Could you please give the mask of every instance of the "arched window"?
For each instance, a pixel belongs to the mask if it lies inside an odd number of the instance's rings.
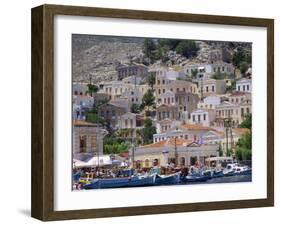
[[[180,165],[183,166],[185,165],[185,159],[186,158],[182,157],[180,159]]]
[[[149,167],[149,160],[147,158],[145,161],[145,167]]]

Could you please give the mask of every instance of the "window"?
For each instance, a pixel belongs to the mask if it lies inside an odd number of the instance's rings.
[[[79,136],[79,140],[80,146],[79,144],[80,148],[80,153],[85,153],[86,151],[86,143],[87,139],[86,141],[86,135],[81,135]]]
[[[165,84],[165,80],[162,80],[162,84]]]
[[[112,116],[115,116],[115,110],[112,110]]]
[[[202,121],[201,120],[201,115],[198,115],[198,122]]]
[[[95,136],[91,136],[91,143],[92,151],[95,152],[97,151],[97,135],[93,135]]]
[[[160,85],[160,80],[159,81],[158,79],[157,84]]]
[[[240,86],[238,86],[238,91],[240,91]]]
[[[206,114],[203,115],[203,120],[206,121]]]
[[[215,86],[212,86],[212,92],[215,92]]]
[[[163,93],[165,93],[165,89],[163,89]]]
[[[206,88],[206,92],[210,91],[209,90],[207,85]]]
[[[194,123],[195,121],[195,115],[192,115],[192,119]]]
[[[243,85],[243,91],[245,91],[245,85]]]
[[[249,92],[249,85],[247,85],[247,89]]]
[[[133,128],[134,127],[133,123],[133,119],[130,119],[130,127]]]

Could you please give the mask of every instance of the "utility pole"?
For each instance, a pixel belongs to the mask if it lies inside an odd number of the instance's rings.
[[[178,154],[176,140],[177,142],[177,137],[176,135],[174,140],[175,142],[175,166],[178,166]]]

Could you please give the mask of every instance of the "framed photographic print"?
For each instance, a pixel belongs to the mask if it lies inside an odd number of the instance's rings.
[[[114,9],[50,5],[43,5],[32,9],[32,216],[41,220],[55,220],[89,218],[226,209],[274,206],[274,23],[272,19],[250,18]]]

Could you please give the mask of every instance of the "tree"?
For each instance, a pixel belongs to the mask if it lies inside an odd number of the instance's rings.
[[[153,136],[156,132],[156,127],[152,125],[152,122],[150,118],[146,118],[144,122],[144,127],[141,132],[142,136],[142,139],[144,144],[148,144],[153,142]]]
[[[146,78],[148,84],[151,88],[153,91],[153,87],[155,83],[156,77],[155,73],[151,72],[150,72],[148,76]]]
[[[227,74],[226,73],[216,72],[217,73],[213,74],[212,78],[215,79],[219,79],[217,80],[221,79],[225,79],[227,76]]]
[[[236,156],[238,160],[251,160],[252,156],[252,133],[250,132],[246,132],[238,141],[236,147]]]
[[[155,53],[156,47],[155,43],[152,39],[148,38],[147,38],[144,40],[143,49],[144,56],[148,58],[150,62],[148,63],[153,63],[155,59]]]
[[[191,40],[184,40],[180,42],[179,43],[176,48],[177,49],[175,49],[177,53],[182,55],[188,58],[191,57],[193,57],[197,55],[197,52],[199,49],[195,42]]]
[[[98,86],[91,84],[86,85],[88,86],[88,92],[91,96],[94,92],[95,93],[99,90]]]
[[[86,115],[86,121],[88,122],[95,123],[99,123],[103,125],[105,124],[105,122],[103,118],[99,117],[97,113],[93,112],[89,111],[91,112],[87,112]]]
[[[248,63],[246,61],[242,61],[239,65],[239,67],[241,74],[245,75],[245,74],[249,67]]]
[[[143,106],[147,106],[149,109],[149,107],[154,105],[155,103],[155,98],[152,90],[150,89],[148,89],[148,90],[144,95],[142,99],[142,104]]]
[[[175,50],[175,49],[177,46],[181,41],[180,39],[159,39],[158,44],[160,44],[158,45],[162,47],[166,46],[166,47],[171,50]]]
[[[191,71],[192,78],[195,79],[196,78],[198,73],[198,69],[195,69]]]
[[[243,121],[240,125],[240,128],[247,128],[251,130],[252,126],[252,116],[253,115],[249,114],[247,115],[246,115],[244,120]]]
[[[232,63],[234,66],[236,71],[237,67],[241,72],[243,75],[246,72],[249,67],[249,66],[251,63],[251,58],[252,58],[251,54],[247,54],[243,51],[242,50],[238,50],[233,54],[232,59]]]
[[[131,112],[134,113],[140,113],[140,106],[138,104],[134,103],[133,103],[131,107]]]

